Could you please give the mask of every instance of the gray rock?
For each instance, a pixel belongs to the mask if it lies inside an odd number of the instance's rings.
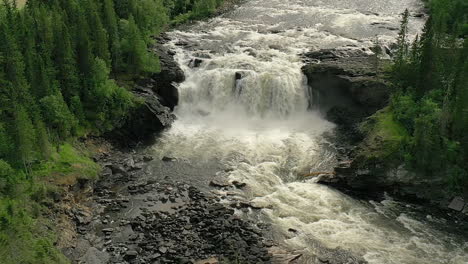
[[[461,197],[455,197],[448,206],[448,208],[454,210],[458,211],[462,211],[463,210],[465,206],[465,202],[463,198]]]
[[[225,179],[221,178],[222,177],[218,177],[210,181],[210,186],[222,188],[223,187],[227,187],[231,186],[231,183]]]
[[[86,264],[99,264],[106,263],[109,261],[110,257],[110,255],[106,252],[99,251],[98,249],[94,247],[90,247],[87,251],[85,255],[81,258],[81,262],[79,263]]]
[[[129,260],[134,259],[138,256],[138,252],[134,250],[130,250],[126,252],[124,258],[124,259]]]

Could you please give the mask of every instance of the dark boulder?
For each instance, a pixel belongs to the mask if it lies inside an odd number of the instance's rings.
[[[196,68],[200,67],[203,62],[204,62],[203,60],[198,58],[193,58],[195,59],[191,59],[191,61],[190,61],[188,66],[192,68]]]
[[[381,73],[384,65],[389,63],[386,61],[381,61],[377,62],[376,58],[358,50],[346,52],[331,50],[323,50],[306,53],[305,56],[307,61],[315,61],[304,66],[302,70],[307,77],[312,99],[310,106],[318,109],[325,113],[332,121],[340,123],[353,124],[374,113],[378,110],[385,106],[388,102],[390,90],[387,82]]]
[[[155,84],[152,89],[160,96],[162,105],[166,106],[173,110],[178,103],[179,99],[179,94],[177,89],[176,84],[184,81],[185,77],[184,73],[177,63],[173,57],[173,53],[169,49],[162,45],[154,45],[153,51],[160,56],[159,57],[161,67],[161,71],[153,75],[151,78],[155,80]]]
[[[162,104],[160,100],[160,96],[156,95],[152,90],[148,88],[138,87],[133,91],[134,95],[142,100],[130,113],[124,122],[124,125],[120,128],[113,131],[107,134],[106,136],[120,145],[131,145],[138,142],[147,140],[152,138],[154,134],[160,132],[171,125],[175,119],[175,115],[171,113],[170,109]]]

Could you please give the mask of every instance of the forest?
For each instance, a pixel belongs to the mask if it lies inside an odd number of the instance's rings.
[[[468,41],[466,37],[468,33],[468,2],[464,0],[429,0],[430,15],[421,34],[412,41],[408,40],[408,25],[409,11],[404,12],[398,39],[398,49],[392,71],[393,94],[391,99],[390,110],[394,118],[404,129],[403,142],[401,146],[399,156],[406,166],[426,180],[443,182],[447,187],[444,191],[455,193],[468,193]]]
[[[130,92],[132,81],[160,71],[158,56],[148,49],[153,43],[153,38],[173,24],[210,16],[223,1],[216,0],[29,0],[25,3],[18,3],[14,0],[3,0],[0,9],[0,257],[3,263],[58,263],[66,261],[53,245],[54,237],[53,232],[40,230],[44,226],[53,229],[52,224],[40,218],[47,204],[47,197],[54,187],[49,183],[73,174],[91,178],[97,176],[99,167],[90,160],[83,151],[72,146],[75,139],[89,135],[100,135],[119,126],[131,109],[140,103]]]
[[[78,177],[93,179],[99,175],[99,166],[90,159],[87,150],[76,143],[77,139],[89,136],[98,136],[119,127],[130,111],[142,103],[131,92],[134,81],[161,71],[158,56],[150,50],[156,36],[172,26],[212,15],[225,0],[29,0],[23,3],[12,0],[2,0],[0,7],[0,259],[2,263],[68,263],[67,259],[55,248],[56,238],[54,223],[45,216],[57,190],[56,182]],[[409,12],[404,13],[397,42],[398,46],[395,61],[390,72],[393,92],[388,110],[393,119],[401,128],[402,140],[397,153],[398,159],[413,171],[427,179],[445,182],[448,191],[456,193],[468,193],[468,43],[466,37],[468,33],[468,0],[431,0],[427,4],[431,13],[422,33],[413,40],[408,35]]]

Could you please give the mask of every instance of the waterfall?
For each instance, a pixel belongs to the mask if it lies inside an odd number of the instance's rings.
[[[320,100],[307,86],[307,81],[301,72],[303,62],[299,54],[323,48],[370,49],[377,34],[382,42],[394,40],[397,34],[392,28],[398,27],[400,13],[406,8],[417,10],[423,7],[418,0],[355,0],[351,1],[283,0],[250,0],[233,12],[208,21],[200,22],[186,29],[171,32],[168,47],[175,51],[175,57],[186,74],[186,81],[179,86],[180,103],[175,112],[178,118],[172,128],[161,135],[154,147],[154,154],[159,157],[175,157],[183,163],[171,174],[184,180],[206,186],[210,179],[216,175],[248,184],[245,190],[235,190],[222,196],[236,195],[265,207],[259,212],[237,212],[242,216],[254,220],[261,219],[273,225],[272,235],[282,247],[303,251],[305,263],[315,263],[313,257],[321,247],[340,247],[362,256],[371,264],[417,264],[440,263],[466,264],[468,259],[468,243],[464,239],[432,227],[437,224],[437,218],[416,214],[412,209],[389,198],[381,203],[355,200],[339,192],[317,184],[312,180],[304,180],[299,177],[311,171],[331,171],[336,163],[334,147],[323,134],[331,132],[334,126],[309,107],[312,100]],[[416,20],[411,23],[410,32],[418,31],[424,22]],[[289,232],[290,227],[297,231],[294,235]]]

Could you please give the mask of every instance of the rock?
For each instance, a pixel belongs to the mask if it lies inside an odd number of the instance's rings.
[[[233,181],[232,184],[237,188],[241,189],[247,186],[247,185],[246,183],[242,183],[237,181]]]
[[[138,252],[134,250],[130,250],[126,252],[125,253],[124,259],[127,260],[135,259],[138,255]]]
[[[164,254],[169,250],[165,247],[159,247],[159,249],[158,249],[160,253]]]
[[[86,254],[81,258],[80,263],[87,264],[97,264],[108,263],[110,257],[108,253],[100,251],[96,248],[94,247],[90,247],[86,252]]]
[[[243,78],[244,74],[241,72],[236,72],[235,74],[235,78],[236,82],[237,80],[241,80]]]
[[[185,80],[185,76],[182,70],[177,63],[169,53],[167,48],[162,45],[156,45],[154,48],[155,51],[159,56],[161,67],[161,71],[158,73],[152,76],[156,83],[155,87],[153,89],[162,99],[161,103],[166,106],[173,110],[178,103],[179,99],[179,95],[177,87],[173,84],[182,82]]]
[[[124,175],[128,173],[127,172],[122,165],[118,164],[110,164],[106,167],[109,167],[111,170],[113,174],[120,174]]]
[[[112,228],[106,228],[102,229],[102,232],[105,233],[110,233],[114,232],[114,229]]]
[[[196,58],[192,59],[189,63],[189,67],[193,68],[197,68],[200,67],[200,66],[203,62],[203,60],[198,58]]]
[[[332,49],[322,49],[324,50],[313,51],[307,52],[304,56],[309,59],[316,60],[320,60],[318,61],[324,60],[337,59],[339,56],[335,53],[338,53],[334,50]]]
[[[389,85],[379,73],[383,72],[384,65],[388,64],[388,61],[381,61],[377,65],[374,57],[365,54],[365,53],[354,51],[345,55],[333,50],[322,50],[312,52],[305,54],[308,58],[321,61],[318,63],[310,63],[301,68],[308,79],[309,86],[314,88],[309,92],[314,95],[315,101],[310,102],[311,107],[315,107],[326,113],[335,107],[339,107],[344,110],[341,113],[336,111],[332,116],[333,121],[339,124],[343,123],[343,120],[352,119],[348,123],[355,123],[372,114],[387,104],[390,93]],[[330,117],[329,113],[326,117]]]
[[[463,198],[461,197],[455,197],[450,203],[447,208],[458,211],[462,211],[465,206],[465,202]]]
[[[214,258],[211,258],[203,260],[196,261],[195,264],[219,264],[219,262],[216,258],[212,257]]]
[[[223,179],[219,177],[220,178],[216,178],[210,181],[210,186],[216,187],[220,188],[227,187],[231,186],[231,183],[225,179]]]
[[[120,145],[125,144],[135,143],[139,141],[144,141],[152,138],[154,134],[160,132],[164,129],[169,127],[175,121],[175,115],[170,112],[172,110],[162,104],[158,96],[149,88],[138,87],[133,92],[137,98],[141,98],[143,102],[133,109],[128,116],[121,127],[107,134],[106,136],[115,142]]]
[[[173,162],[177,160],[176,158],[164,156],[162,159],[162,161],[167,162]]]

